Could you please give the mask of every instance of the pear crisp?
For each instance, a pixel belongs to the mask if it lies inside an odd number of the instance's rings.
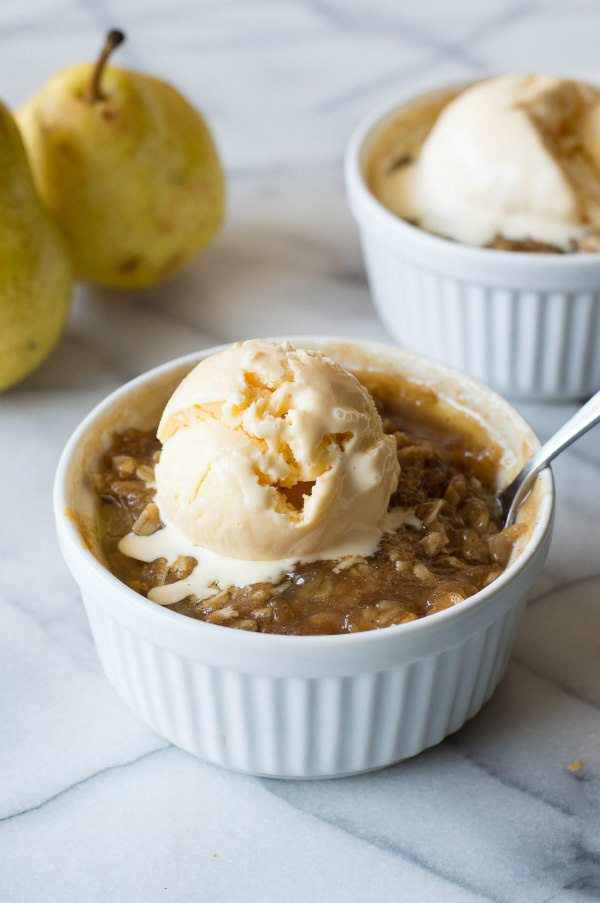
[[[571,238],[567,249],[563,249],[555,245],[529,239],[523,240],[513,240],[500,235],[495,238],[487,247],[491,249],[521,252],[552,254],[579,253],[600,253],[600,229],[590,229],[580,236]]]
[[[544,73],[505,73],[494,77],[430,92],[417,97],[380,122],[372,134],[364,169],[365,179],[372,193],[390,213],[421,229],[445,239],[475,247],[536,254],[596,254],[600,252],[600,130],[600,88],[593,84]]]
[[[427,414],[427,405],[393,397],[393,388],[364,377],[381,416],[385,433],[394,437],[400,469],[399,485],[390,500],[384,536],[374,554],[295,565],[278,584],[260,583],[218,591],[202,601],[191,595],[169,606],[173,611],[211,623],[257,632],[298,635],[339,634],[371,630],[406,623],[457,605],[495,580],[504,570],[522,526],[502,527],[501,509],[492,489],[499,450],[463,429],[460,420],[439,422]],[[129,429],[115,434],[94,478],[99,504],[99,531],[109,570],[131,588],[145,597],[151,589],[184,579],[196,568],[196,559],[183,554],[169,565],[164,557],[145,563],[124,555],[118,548],[119,540],[130,531],[149,536],[161,527],[159,512],[154,502],[154,467],[160,458],[161,446],[154,432]]]

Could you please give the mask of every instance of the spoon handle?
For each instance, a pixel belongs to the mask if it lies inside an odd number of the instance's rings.
[[[536,476],[560,453],[600,421],[600,391],[598,391],[535,453],[508,487],[503,491],[501,496],[504,508],[508,511],[506,518],[506,525],[511,524],[515,519],[518,508],[528,492]]]

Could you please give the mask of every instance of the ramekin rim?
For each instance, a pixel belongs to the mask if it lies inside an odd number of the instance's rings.
[[[524,570],[542,545],[552,526],[555,503],[554,478],[549,467],[537,477],[547,484],[534,527],[521,554],[490,584],[457,605],[427,617],[381,629],[347,634],[323,635],[284,635],[238,630],[194,619],[152,602],[130,588],[99,561],[85,544],[81,534],[69,513],[66,490],[72,460],[80,444],[97,418],[111,408],[122,396],[171,370],[193,363],[230,346],[231,341],[177,357],[157,366],[120,385],[94,406],[73,431],[65,445],[56,469],[53,490],[53,504],[56,527],[60,540],[69,542],[81,565],[102,582],[110,592],[122,597],[124,603],[135,606],[139,612],[153,618],[163,619],[184,629],[210,632],[227,630],[229,642],[266,644],[273,649],[277,645],[297,648],[317,643],[321,648],[342,643],[347,647],[375,643],[394,636],[400,641],[404,637],[408,641],[424,632],[443,629],[444,625],[466,615],[474,609],[482,606],[496,596]],[[337,344],[399,351],[406,359],[429,360],[424,356],[386,343],[359,340],[340,336],[313,335],[288,337],[292,343]],[[439,371],[460,375],[461,379],[481,389],[503,404],[535,435],[525,418],[496,392],[474,378],[437,361],[431,361]]]
[[[366,184],[361,163],[363,151],[367,142],[379,126],[409,103],[424,98],[428,94],[468,84],[470,80],[461,80],[443,85],[429,84],[416,93],[408,91],[395,96],[395,100],[388,99],[378,104],[358,122],[351,135],[344,153],[344,172],[347,192],[352,204],[352,195],[356,195],[370,215],[400,241],[408,239],[414,242],[420,242],[433,253],[437,252],[452,255],[467,262],[493,263],[522,268],[529,265],[540,270],[549,271],[562,267],[581,269],[600,268],[600,254],[587,254],[579,252],[568,252],[552,254],[529,251],[525,252],[482,247],[452,240],[428,231],[411,223],[387,209]],[[491,74],[483,74],[482,79],[488,78]]]

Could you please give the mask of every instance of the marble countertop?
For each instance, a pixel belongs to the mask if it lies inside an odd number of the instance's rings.
[[[60,557],[51,514],[51,480],[62,445],[82,416],[111,389],[154,364],[210,344],[258,334],[323,333],[386,339],[369,300],[355,228],[344,202],[340,163],[344,145],[358,118],[385,97],[432,80],[459,80],[495,68],[597,67],[600,6],[589,0],[410,1],[406,0],[138,0],[121,5],[114,0],[29,0],[0,7],[0,94],[16,106],[55,69],[95,53],[102,32],[117,24],[130,34],[119,60],[163,75],[183,88],[211,119],[227,165],[230,191],[228,222],[211,249],[172,283],[138,295],[79,289],[65,337],[51,359],[19,388],[0,398],[0,568],[0,900],[4,903],[271,903],[411,903],[487,901],[580,903],[599,899],[600,889],[600,577],[598,512],[600,453],[598,434],[589,436],[557,462],[558,518],[550,559],[532,594],[506,678],[482,713],[439,747],[381,773],[336,781],[283,783],[231,774],[199,762],[151,733],[119,702],[100,670],[76,587]],[[522,406],[541,436],[548,435],[571,411],[564,406]],[[567,766],[576,759],[586,764],[576,775]]]

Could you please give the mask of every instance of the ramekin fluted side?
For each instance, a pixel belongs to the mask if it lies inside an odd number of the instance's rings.
[[[492,694],[506,666],[523,603],[506,610],[496,621],[457,645],[425,658],[381,671],[311,678],[274,676],[267,673],[239,671],[185,658],[141,637],[111,617],[88,595],[83,596],[96,647],[107,677],[125,703],[154,730],[178,746],[214,764],[241,771],[281,778],[308,778],[337,776],[377,769],[413,755],[437,743],[475,714]]]
[[[363,230],[362,242],[366,266],[374,302],[389,334],[407,349],[426,354],[472,375],[508,396],[526,399],[571,399],[591,395],[600,385],[600,281],[597,290],[568,291],[553,286],[542,288],[520,288],[510,284],[490,285],[480,280],[461,278],[401,256]]]

